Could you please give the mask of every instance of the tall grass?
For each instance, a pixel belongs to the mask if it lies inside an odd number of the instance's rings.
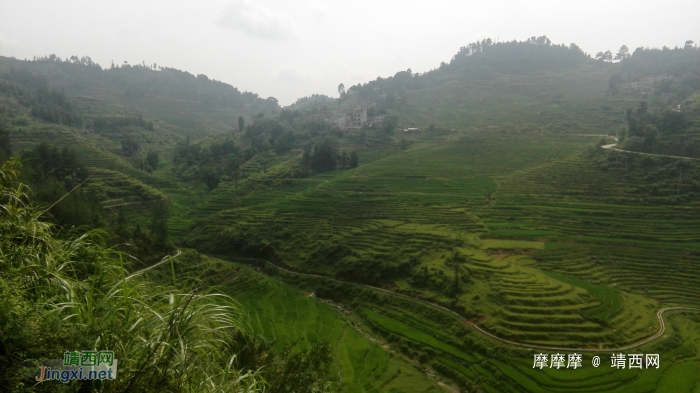
[[[30,205],[24,185],[10,186],[19,169],[18,162],[9,162],[0,169],[0,337],[0,385],[11,391],[84,391],[122,392],[145,391],[192,392],[263,392],[267,385],[259,370],[243,367],[239,358],[239,349],[244,346],[244,315],[236,303],[222,294],[181,291],[173,285],[155,285],[139,275],[129,276],[126,268],[128,256],[106,247],[101,232],[95,231],[82,234],[73,233],[63,239],[57,236],[52,224],[42,221],[43,210]],[[58,359],[63,357],[63,351],[86,350],[113,350],[119,362],[118,378],[108,381],[75,381],[65,384],[55,381],[36,382],[26,377],[20,362],[30,358]]]

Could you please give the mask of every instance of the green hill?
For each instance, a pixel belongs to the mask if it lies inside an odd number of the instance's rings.
[[[83,62],[62,61],[55,57],[44,58],[36,61],[24,61],[0,57],[0,73],[15,69],[45,76],[49,87],[63,92],[72,99],[77,111],[86,120],[99,116],[118,116],[139,114],[156,122],[156,126],[180,135],[202,136],[231,131],[237,127],[237,118],[242,115],[247,119],[259,113],[270,115],[280,111],[275,98],[262,99],[256,93],[242,92],[230,85],[209,78],[205,75],[195,75],[170,68],[155,68],[145,65],[127,65],[102,69],[98,64]]]

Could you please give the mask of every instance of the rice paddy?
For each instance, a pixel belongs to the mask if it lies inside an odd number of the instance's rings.
[[[498,337],[525,343],[572,348],[615,348],[650,337],[659,329],[655,313],[664,306],[676,304],[697,305],[697,250],[700,233],[696,203],[670,202],[671,191],[648,192],[648,182],[643,176],[621,173],[619,166],[603,170],[588,154],[591,138],[571,136],[506,135],[498,138],[471,132],[446,144],[431,142],[381,158],[352,171],[317,176],[292,186],[239,199],[238,204],[193,227],[183,242],[204,252],[218,250],[244,256],[243,247],[233,247],[244,233],[266,242],[256,255],[286,264],[292,268],[365,283],[383,283],[385,288],[449,307]],[[664,358],[668,366],[659,371],[636,374],[589,368],[564,375],[556,370],[532,370],[532,353],[495,344],[463,326],[448,331],[430,321],[426,312],[412,310],[410,305],[379,304],[361,301],[354,314],[398,351],[417,357],[425,353],[427,367],[457,384],[486,391],[599,391],[622,391],[630,385],[648,392],[667,385],[661,379],[681,373],[672,357]],[[417,263],[442,287],[421,286],[405,262]],[[460,269],[463,283],[458,294],[444,291],[454,279],[453,255],[461,255]],[[698,331],[667,333],[688,341]],[[496,347],[518,359],[487,355]],[[344,266],[350,260],[364,261],[348,272]],[[696,359],[697,343],[687,348],[687,356]],[[670,316],[670,326],[691,316]]]

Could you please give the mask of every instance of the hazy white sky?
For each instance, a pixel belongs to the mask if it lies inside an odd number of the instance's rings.
[[[487,37],[502,40],[523,40],[531,36],[547,35],[554,43],[575,43],[591,54],[609,49],[615,51],[624,43],[633,51],[636,47],[682,46],[686,40],[700,41],[700,0],[587,0],[472,1],[446,0],[417,1],[407,0],[206,0],[190,1],[168,0],[0,0],[0,55],[27,58],[54,53],[61,57],[89,55],[104,67],[112,63],[154,63],[208,76],[264,97],[273,96],[286,106],[298,98],[317,92],[337,96],[337,87],[342,81],[347,87],[410,68],[415,72],[427,71],[450,59],[462,45]]]

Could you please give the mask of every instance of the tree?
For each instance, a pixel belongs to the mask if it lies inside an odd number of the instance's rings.
[[[146,160],[149,166],[154,170],[156,170],[159,164],[159,157],[158,153],[150,151],[147,155]]]
[[[11,156],[12,151],[11,146],[11,141],[10,132],[9,128],[5,122],[0,121],[0,161],[4,161]]]
[[[350,156],[350,161],[349,166],[350,164],[350,168],[357,168],[359,165],[359,157],[357,152],[355,151],[353,151]]]
[[[620,91],[620,86],[622,83],[622,78],[620,74],[615,74],[610,77],[609,83],[609,87],[608,91],[611,95],[615,95],[619,93]]]
[[[55,171],[56,177],[64,182],[66,189],[71,189],[88,177],[88,173],[87,169],[79,159],[75,150],[65,147],[61,150],[60,160]]]
[[[687,49],[692,49],[694,45],[694,41],[693,40],[689,40],[685,42],[684,49],[689,50]]]
[[[609,50],[605,52],[603,56],[603,61],[608,62],[612,62],[612,58],[613,58],[612,54],[610,50]]]
[[[240,159],[237,155],[233,154],[228,158],[226,166],[226,171],[234,180],[237,183],[240,176]]]
[[[122,148],[122,155],[126,157],[130,157],[138,152],[140,148],[139,144],[136,141],[132,140],[125,140],[121,142]]]
[[[394,115],[388,115],[384,118],[382,130],[387,136],[389,136],[393,135],[394,131],[398,124],[398,117]]]
[[[270,384],[270,393],[321,393],[330,392],[331,387],[330,382],[326,379],[332,359],[332,353],[330,344],[324,340],[314,345],[308,350],[303,351],[296,353],[292,353],[288,346],[281,355],[282,361],[274,363],[269,369],[275,372],[270,372],[266,375],[267,379]]]
[[[611,62],[612,60],[612,54],[610,50],[609,50],[605,52],[598,52],[596,55],[596,59],[601,61],[604,62]]]
[[[220,177],[217,172],[208,167],[206,167],[201,169],[200,178],[208,188],[208,191],[212,191],[214,189],[219,185],[220,181]]]
[[[161,199],[153,204],[151,211],[151,225],[150,227],[151,233],[159,246],[164,247],[166,243],[168,235],[168,221],[170,212],[169,211],[169,201]]]
[[[392,92],[388,93],[387,93],[385,100],[387,108],[388,107],[394,107],[396,104],[396,97],[394,93]]]
[[[460,265],[466,261],[463,255],[455,250],[451,258],[451,262],[453,265],[454,273],[454,277],[450,291],[456,298],[461,291],[462,278],[461,280],[460,276]]]
[[[313,142],[309,142],[304,145],[303,150],[302,159],[304,163],[309,164],[311,160],[313,149]]]
[[[243,117],[242,115],[238,117],[238,126],[239,132],[243,132],[245,124],[245,122]]]
[[[645,101],[641,101],[638,108],[636,113],[638,117],[645,115],[648,111],[648,103]]]
[[[310,163],[313,170],[320,172],[331,171],[336,169],[337,161],[337,142],[331,138],[325,138],[320,144],[315,146]]]
[[[642,136],[645,138],[645,143],[651,145],[653,145],[656,141],[658,137],[659,133],[659,132],[658,128],[654,125],[652,124],[648,124],[644,127]]]
[[[341,162],[341,169],[345,169],[347,167],[348,163],[348,158],[347,154],[345,150],[342,151]]]
[[[622,61],[630,57],[629,50],[627,46],[626,45],[622,45],[620,49],[616,55],[615,54],[614,60]]]
[[[627,135],[627,128],[623,126],[623,127],[620,128],[618,132],[618,142],[623,142],[625,139]]]
[[[345,94],[345,87],[343,83],[340,83],[338,87],[338,92],[340,97],[342,98]]]
[[[456,297],[458,295],[461,289],[459,270],[460,268],[458,263],[454,263],[454,278],[452,292]]]
[[[259,156],[259,162],[263,173],[266,173],[269,166],[273,161],[275,156],[275,155],[272,151],[268,150],[262,152]]]

